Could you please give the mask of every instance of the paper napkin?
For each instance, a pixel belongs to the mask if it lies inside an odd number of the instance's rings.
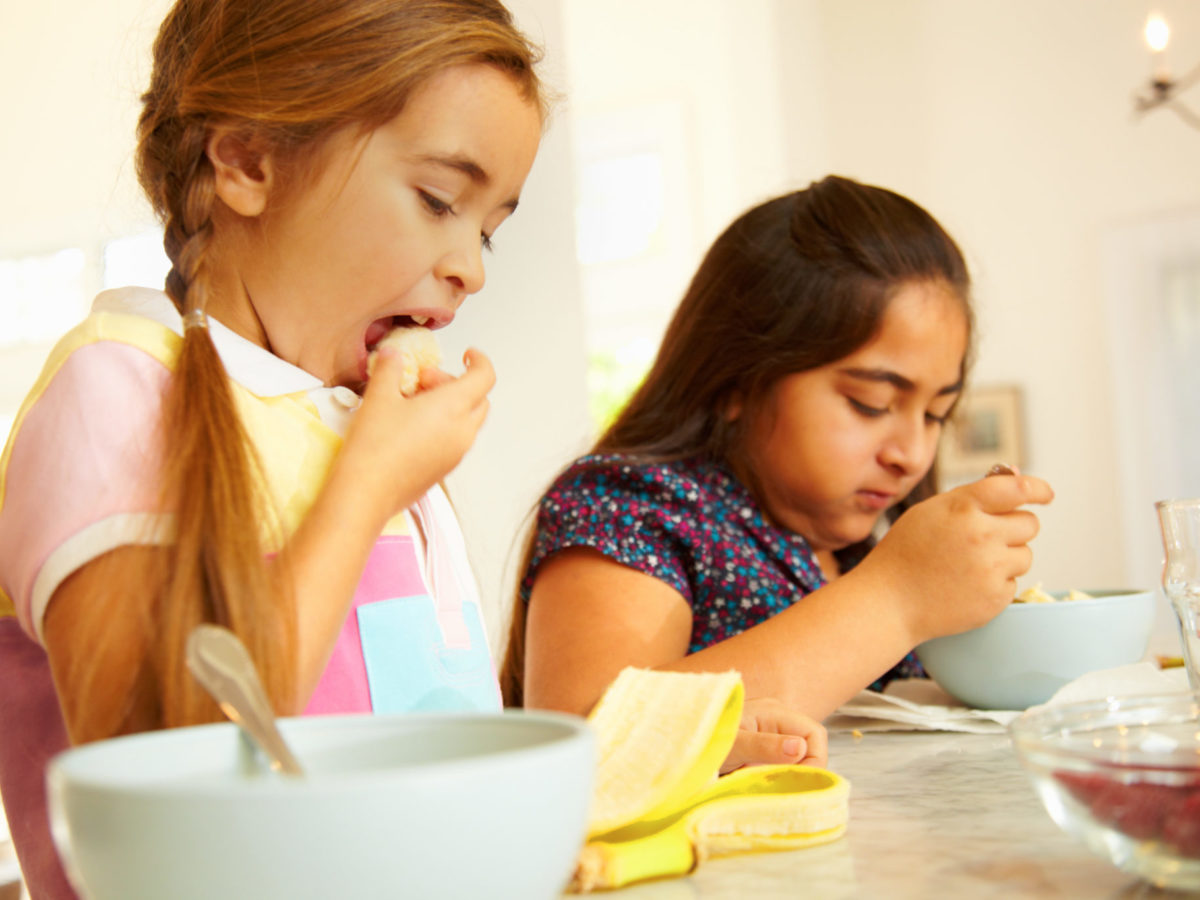
[[[1007,725],[1023,711],[972,709],[953,698],[930,679],[909,679],[893,682],[885,693],[862,691],[836,711],[825,723],[829,733],[883,731],[937,731],[983,733],[1004,733]],[[1154,662],[1143,662],[1088,673],[1064,685],[1044,705],[1049,705],[1136,694],[1165,693],[1186,690],[1188,686],[1186,672],[1181,668],[1162,670]]]

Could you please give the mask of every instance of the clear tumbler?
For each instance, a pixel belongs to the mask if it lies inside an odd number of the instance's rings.
[[[1200,690],[1200,498],[1163,500],[1155,504],[1160,526],[1165,554],[1162,581],[1164,592],[1173,607],[1179,624],[1184,658],[1192,690]]]

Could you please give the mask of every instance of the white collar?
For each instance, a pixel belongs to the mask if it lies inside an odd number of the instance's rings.
[[[267,397],[304,393],[314,402],[322,419],[339,433],[343,433],[350,413],[358,406],[359,398],[346,387],[326,387],[320,379],[239,335],[209,316],[209,333],[229,376],[256,396]],[[169,297],[161,291],[143,287],[126,287],[103,291],[93,301],[92,312],[106,311],[136,315],[153,320],[182,336],[183,332],[182,319]]]
[[[324,386],[320,379],[280,358],[236,333],[209,316],[210,335],[229,376],[258,396],[267,397],[303,392]],[[170,328],[178,334],[183,335],[182,320],[174,305],[164,292],[144,287],[126,287],[102,292],[93,303],[92,312],[106,311],[119,312],[143,316]]]

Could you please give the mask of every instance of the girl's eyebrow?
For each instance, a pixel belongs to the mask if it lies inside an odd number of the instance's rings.
[[[911,380],[893,371],[882,369],[868,369],[850,367],[839,370],[844,374],[857,379],[890,384],[902,391],[910,391],[915,390],[916,386]],[[946,395],[962,392],[962,379],[937,391],[937,395]]]
[[[447,155],[427,154],[416,157],[416,162],[424,164],[429,164],[452,169],[466,175],[475,183],[484,186],[490,183],[490,176],[478,163],[468,157],[460,155]]]
[[[450,169],[466,175],[474,183],[482,187],[486,186],[491,182],[491,178],[484,168],[469,157],[454,154],[448,155],[426,154],[416,157],[416,162]],[[511,212],[516,210],[518,203],[518,198],[513,198],[501,205]]]

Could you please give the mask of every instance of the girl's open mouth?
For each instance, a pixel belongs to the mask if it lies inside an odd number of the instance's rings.
[[[381,318],[374,321],[368,326],[364,336],[364,344],[368,353],[372,351],[385,336],[395,328],[400,327],[411,327],[425,325],[430,319],[425,316],[398,315]]]

